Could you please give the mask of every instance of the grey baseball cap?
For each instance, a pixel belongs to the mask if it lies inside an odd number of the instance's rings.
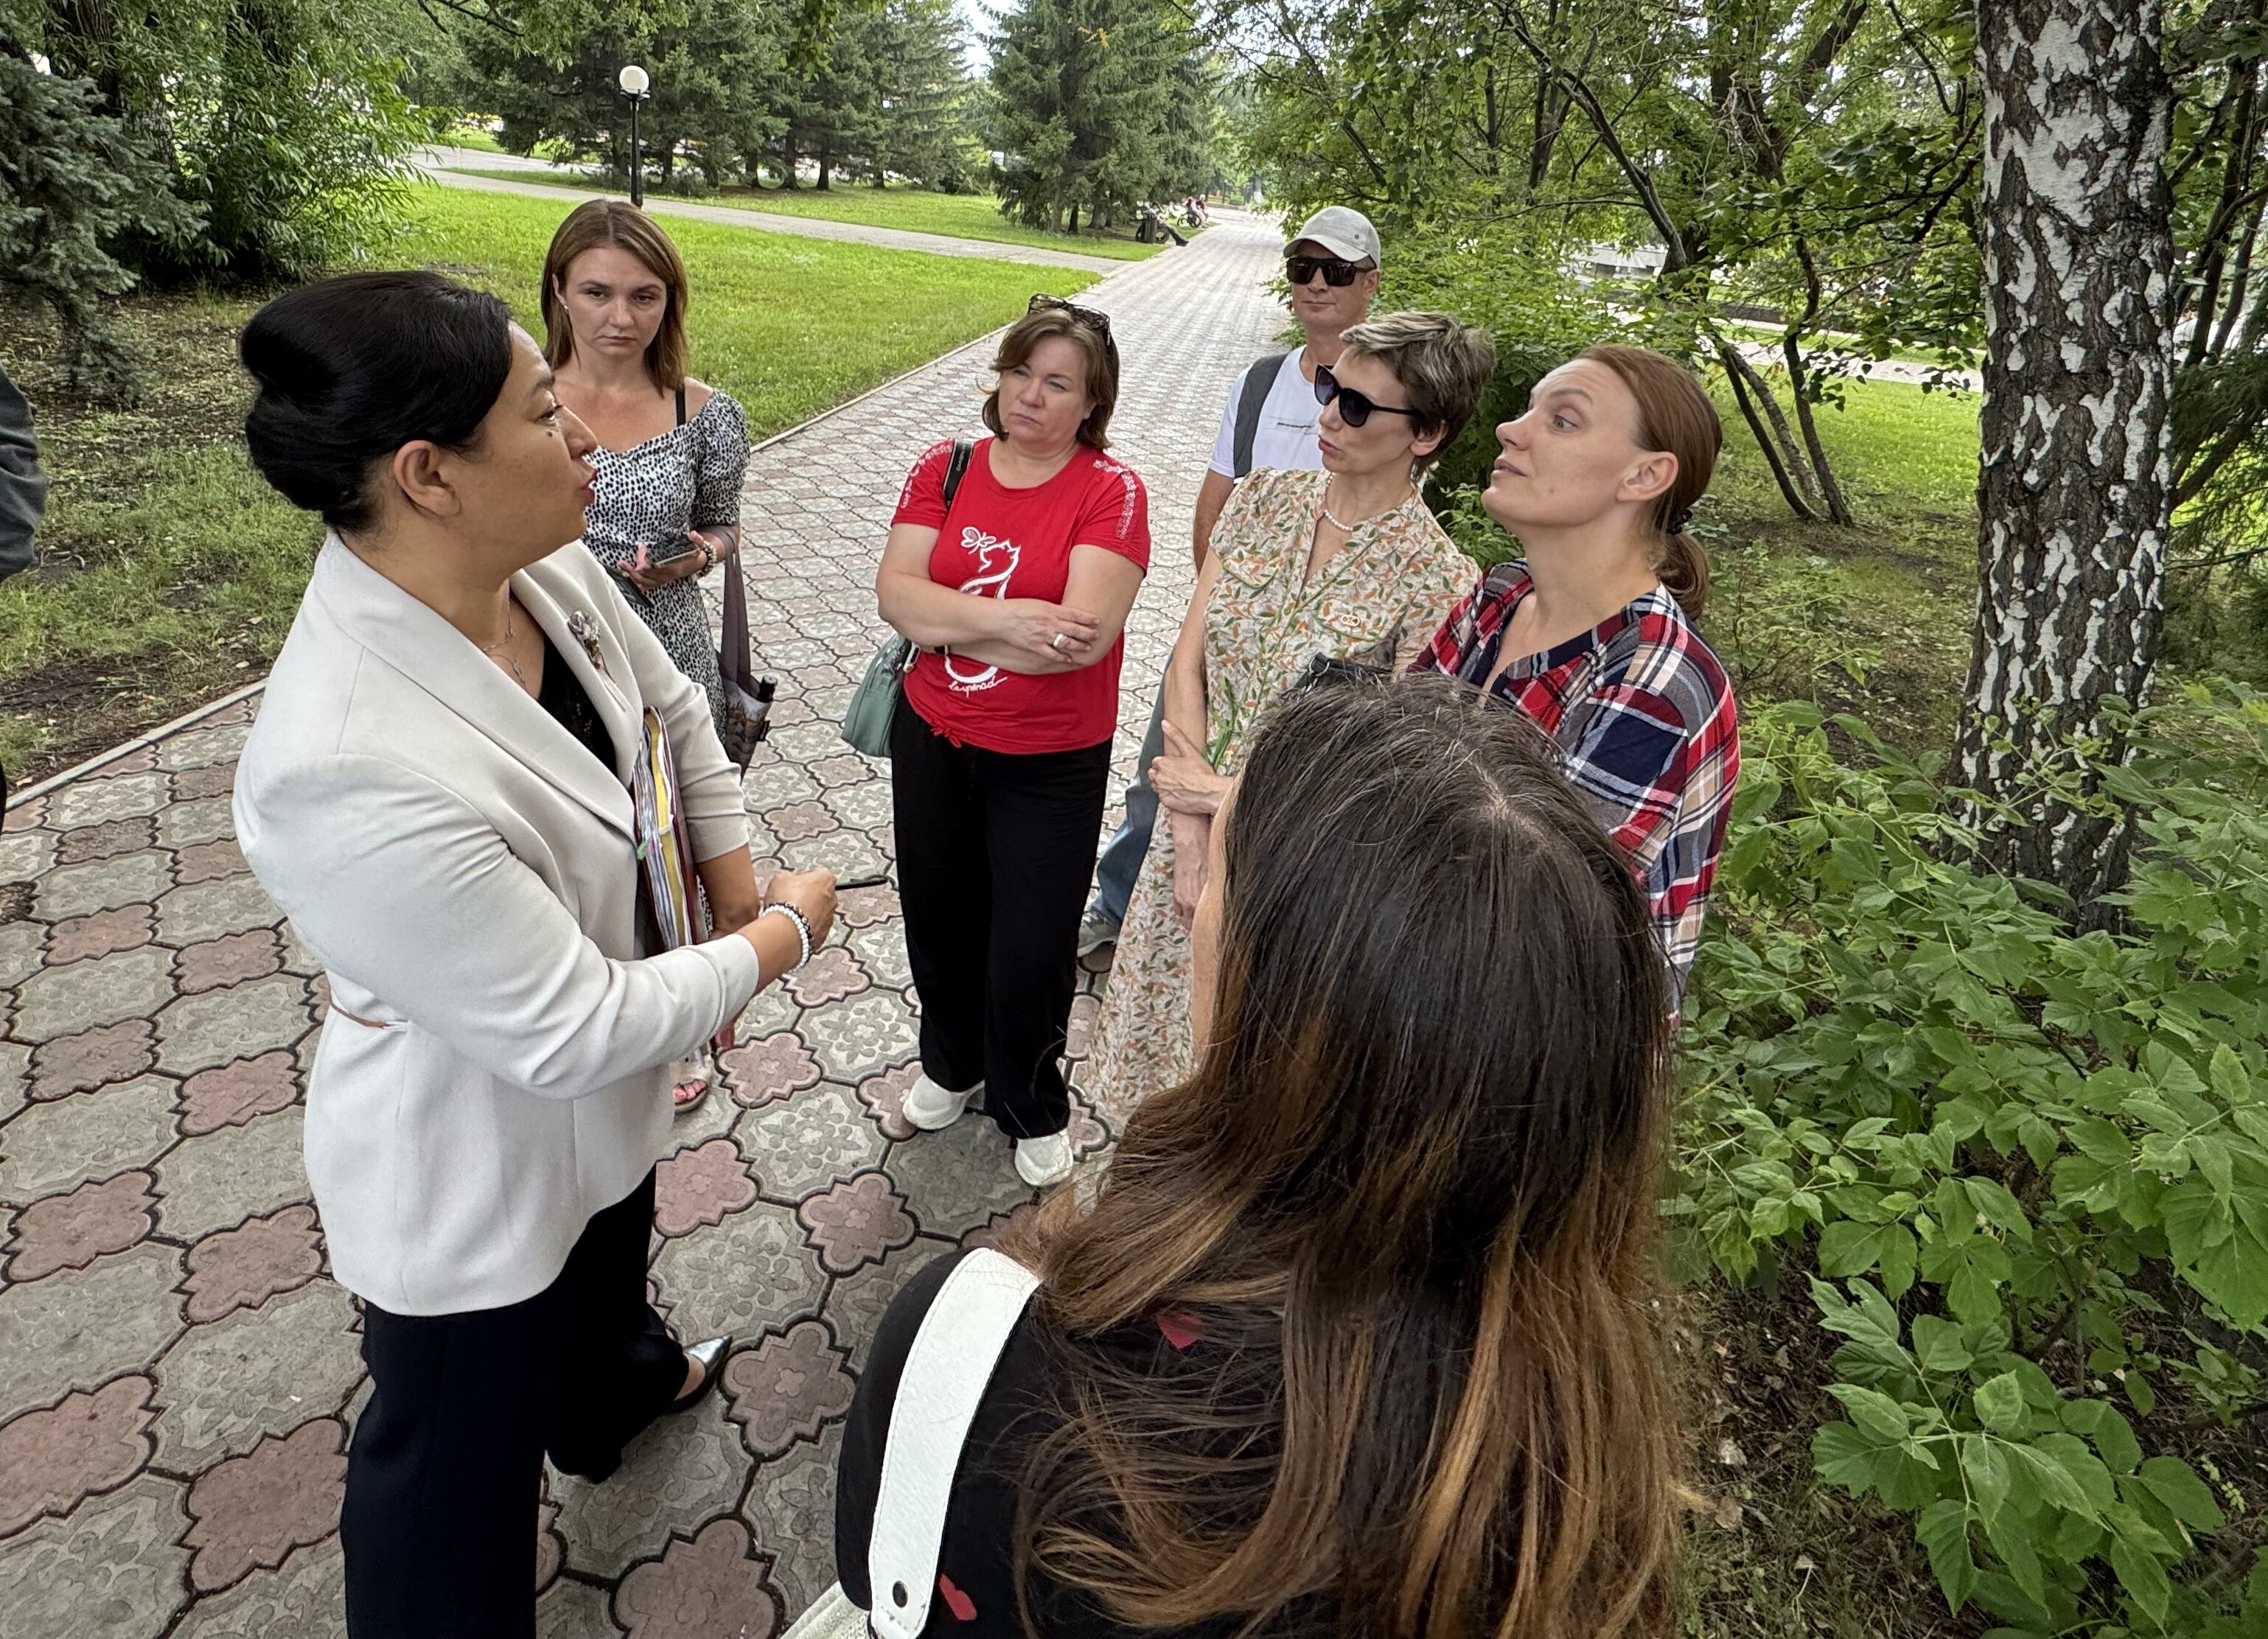
[[[1348,207],[1332,206],[1317,210],[1291,239],[1290,244],[1310,240],[1347,261],[1359,262],[1366,259],[1374,266],[1382,267],[1382,257],[1378,233],[1367,217]]]

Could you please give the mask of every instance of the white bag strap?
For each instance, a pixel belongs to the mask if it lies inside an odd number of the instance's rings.
[[[917,1639],[925,1626],[935,1588],[941,1538],[955,1474],[971,1422],[1005,1345],[1039,1283],[1037,1276],[1002,1253],[982,1247],[971,1251],[948,1275],[922,1320],[899,1382],[886,1440],[869,1553],[872,1627],[880,1639]]]

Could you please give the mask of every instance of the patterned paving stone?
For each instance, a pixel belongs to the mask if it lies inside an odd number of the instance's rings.
[[[879,1172],[860,1174],[804,1200],[796,1212],[825,1269],[832,1275],[845,1275],[869,1263],[879,1262],[890,1251],[910,1243],[917,1231],[914,1220],[906,1213],[904,1197],[893,1188],[891,1178]]]
[[[254,1117],[286,1107],[296,1098],[298,1071],[293,1055],[279,1049],[192,1075],[181,1084],[180,1128],[185,1136],[193,1136],[245,1123]]]
[[[56,862],[70,864],[114,857],[152,847],[156,841],[155,821],[145,816],[114,820],[64,833],[55,840]]]
[[[725,1401],[712,1393],[690,1412],[659,1421],[631,1444],[616,1474],[600,1485],[555,1474],[550,1493],[558,1504],[556,1527],[566,1545],[565,1562],[578,1571],[618,1577],[666,1533],[691,1537],[703,1521],[730,1511],[738,1503],[754,1461],[724,1414]]]
[[[792,870],[829,869],[841,878],[852,879],[880,874],[890,864],[871,836],[863,832],[837,830],[803,842],[784,843],[780,855],[786,867]]]
[[[849,948],[833,944],[815,954],[808,964],[787,976],[786,987],[799,1004],[806,1007],[827,1006],[869,988],[869,979]]]
[[[195,1325],[217,1320],[240,1308],[257,1308],[273,1297],[299,1289],[322,1272],[322,1251],[313,1206],[298,1203],[201,1239],[187,1252],[186,1316]]]
[[[0,834],[0,881],[18,882],[30,881],[55,861],[57,838],[50,831]]]
[[[805,1025],[803,1033],[814,1055],[830,1077],[849,1084],[906,1061],[917,1050],[917,1036],[915,1018],[902,999],[886,993],[870,992],[815,1016]]]
[[[638,1565],[622,1581],[614,1600],[614,1615],[633,1639],[770,1639],[784,1623],[777,1598],[764,1585],[762,1565],[753,1554],[747,1527],[737,1519],[719,1519],[703,1527],[690,1541],[672,1541],[659,1561]]]
[[[943,1132],[920,1134],[891,1148],[889,1172],[912,1206],[921,1231],[954,1238],[1032,1197],[1034,1193],[1015,1172],[1010,1143],[989,1118],[973,1112]]]
[[[60,1635],[99,1635],[105,1639],[157,1639],[172,1621],[181,1599],[181,1570],[188,1554],[177,1545],[186,1525],[181,1486],[146,1474],[122,1490],[84,1504],[66,1520],[40,1522],[11,1542],[0,1558],[0,1639],[57,1639]]]
[[[910,1062],[878,1076],[860,1081],[856,1093],[869,1119],[889,1139],[910,1139],[919,1131],[902,1113],[902,1099],[921,1073],[918,1062]]]
[[[53,829],[64,830],[126,818],[145,818],[158,813],[171,799],[170,785],[163,774],[152,771],[78,781],[51,795],[47,824]]]
[[[173,1248],[148,1242],[124,1253],[101,1258],[68,1280],[48,1280],[0,1289],[0,1420],[54,1403],[72,1388],[92,1388],[118,1373],[123,1363],[153,1361],[182,1331],[180,1301],[173,1293],[180,1274],[180,1254]]]
[[[187,946],[252,928],[273,925],[280,915],[252,878],[246,876],[216,881],[195,883],[167,893],[158,903],[158,935],[162,941],[176,946]]]
[[[43,1041],[33,1052],[31,1096],[40,1100],[60,1099],[129,1079],[152,1067],[156,1059],[152,1028],[145,1019],[131,1018]]]
[[[26,920],[0,924],[0,987],[12,991],[41,965],[43,943],[48,931],[39,924]]]
[[[158,764],[167,770],[183,770],[224,762],[232,765],[246,740],[247,731],[243,721],[213,726],[195,728],[168,738],[158,753]]]
[[[176,984],[184,996],[223,989],[277,972],[282,966],[283,950],[274,931],[265,929],[255,929],[216,938],[182,949],[175,958]]]
[[[92,1393],[73,1392],[54,1407],[25,1414],[0,1429],[0,1473],[8,1475],[8,1484],[0,1489],[0,1538],[43,1516],[63,1518],[87,1496],[124,1483],[148,1460],[153,1448],[146,1430],[156,1415],[149,1403],[154,1386],[147,1377],[131,1376],[115,1380]]]
[[[179,772],[173,775],[173,797],[177,803],[187,803],[214,797],[229,795],[232,792],[235,762],[230,761]]]
[[[122,951],[93,959],[45,968],[25,981],[18,995],[13,1033],[20,1040],[39,1043],[127,1019],[140,1019],[160,1009],[172,994],[171,952],[158,948]]]
[[[256,1568],[276,1569],[294,1548],[320,1541],[336,1529],[345,1474],[345,1429],[337,1420],[325,1416],[306,1422],[285,1436],[262,1438],[247,1455],[222,1461],[205,1472],[191,1487],[186,1506],[194,1521],[182,1543],[193,1550],[190,1584],[200,1592],[226,1588]]]
[[[834,1084],[823,1084],[789,1100],[749,1112],[735,1125],[735,1136],[770,1197],[799,1201],[813,1191],[847,1179],[881,1162],[885,1142],[882,1132],[864,1116],[864,1108],[854,1093]]]
[[[755,1203],[758,1188],[740,1152],[730,1138],[719,1136],[694,1148],[681,1150],[657,1168],[655,1229],[665,1237],[682,1236],[722,1221],[725,1216]]]
[[[29,1101],[31,1049],[18,1044],[0,1040],[0,1123],[11,1119]],[[4,1018],[5,1007],[0,1007],[0,1018]]]
[[[9,1238],[6,1277],[11,1283],[33,1282],[60,1270],[84,1268],[99,1255],[127,1250],[148,1235],[153,1226],[151,1173],[135,1169],[99,1183],[88,1181],[66,1194],[51,1195],[31,1204],[14,1217]]]
[[[844,1366],[844,1356],[820,1320],[805,1319],[781,1334],[768,1335],[755,1348],[736,1351],[727,1363],[719,1386],[730,1400],[729,1419],[740,1425],[747,1448],[763,1459],[779,1456],[797,1441],[815,1438],[822,1424],[848,1412],[854,1390],[853,1379]]]
[[[728,1333],[749,1341],[767,1329],[783,1328],[799,1315],[816,1312],[827,1279],[790,1209],[762,1202],[696,1234],[666,1242],[654,1260],[653,1273],[679,1334],[691,1339]]]
[[[249,869],[233,839],[225,837],[180,849],[177,857],[175,878],[186,886],[244,874]]]
[[[249,1212],[265,1212],[278,1204],[310,1198],[301,1156],[303,1113],[294,1107],[184,1142],[157,1165],[160,1194],[159,1227],[168,1235],[188,1240],[243,1222]]]
[[[798,1442],[784,1454],[758,1466],[745,1510],[756,1542],[775,1555],[770,1578],[791,1612],[800,1612],[827,1591],[836,1579],[832,1533],[835,1481],[844,1427],[840,1422],[828,1424],[815,1442]]]
[[[166,808],[157,819],[158,842],[168,847],[180,849],[207,843],[232,835],[232,817],[229,797],[216,797],[195,801],[176,802]]]
[[[52,1102],[35,1104],[11,1120],[5,1130],[5,1154],[0,1157],[0,1199],[23,1202],[150,1162],[176,1139],[172,1113],[174,1087],[163,1078],[150,1076]],[[40,1074],[35,1058],[33,1086],[40,1089]]]
[[[220,1458],[247,1452],[265,1436],[284,1434],[315,1415],[336,1410],[362,1374],[351,1302],[339,1287],[322,1282],[273,1300],[260,1311],[239,1311],[217,1323],[193,1327],[158,1363],[158,1461],[171,1471],[195,1471]]]
[[[43,919],[56,922],[107,908],[154,901],[173,886],[168,856],[153,850],[72,865],[59,866],[40,877],[33,900],[37,914]]]
[[[199,1599],[174,1633],[172,1639],[345,1639],[342,1558],[335,1536],[320,1543],[292,1551],[277,1570],[255,1570],[225,1593]]]
[[[279,975],[202,995],[183,996],[169,1004],[157,1018],[159,1068],[184,1075],[222,1065],[269,1048],[292,1045],[311,1028],[304,983],[291,975]]]
[[[800,1038],[788,1033],[778,1033],[747,1042],[722,1055],[720,1063],[734,1101],[752,1109],[791,1096],[796,1091],[817,1084],[822,1077],[819,1064]]]
[[[151,906],[136,904],[71,918],[55,924],[48,934],[45,960],[51,966],[75,963],[149,945],[154,936],[154,911]],[[20,924],[30,930],[32,924]]]

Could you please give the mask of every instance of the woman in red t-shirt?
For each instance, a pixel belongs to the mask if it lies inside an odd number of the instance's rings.
[[[1035,1187],[1059,1181],[1071,1169],[1068,1094],[1059,1064],[1074,988],[1077,933],[1105,803],[1125,620],[1149,561],[1146,490],[1133,471],[1105,454],[1119,364],[1105,314],[1041,296],[1002,339],[982,417],[998,437],[977,442],[949,504],[945,493],[952,443],[932,445],[908,474],[876,581],[880,615],[921,650],[892,727],[895,830],[909,963],[921,1005],[921,1075],[903,1100],[907,1119],[924,1131],[949,1127],[976,1092],[1012,1142],[1018,1173]]]

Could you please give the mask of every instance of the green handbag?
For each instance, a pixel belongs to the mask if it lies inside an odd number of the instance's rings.
[[[842,739],[854,749],[870,757],[888,758],[891,724],[902,693],[904,675],[912,668],[918,652],[909,639],[894,632],[879,645],[845,709],[840,732]],[[974,450],[972,440],[955,440],[943,485],[944,498],[948,512]]]

